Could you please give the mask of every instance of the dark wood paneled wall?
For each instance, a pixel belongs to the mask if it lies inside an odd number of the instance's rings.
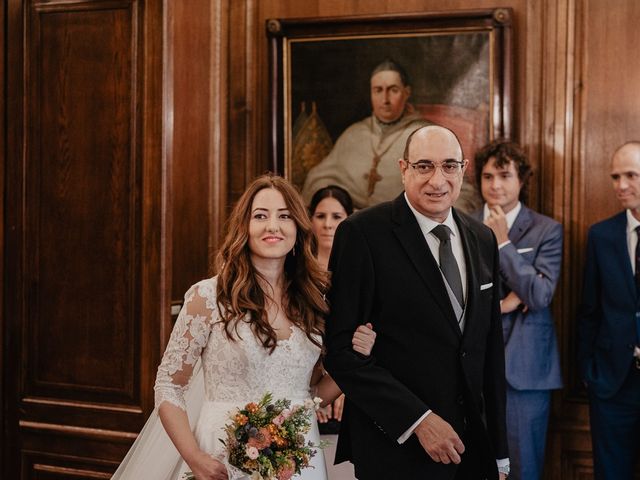
[[[575,371],[575,313],[580,291],[586,228],[618,210],[608,179],[608,159],[618,144],[640,136],[640,67],[634,47],[640,43],[640,7],[635,0],[506,0],[497,4],[492,0],[243,0],[53,1],[9,0],[0,14],[7,41],[2,51],[10,68],[0,73],[7,92],[1,108],[9,120],[0,143],[7,160],[0,168],[7,203],[1,228],[4,260],[3,337],[3,409],[4,473],[30,478],[107,478],[152,407],[151,389],[155,368],[171,328],[170,309],[189,285],[207,274],[209,256],[218,244],[227,210],[251,177],[268,169],[269,85],[265,19],[510,7],[514,11],[515,101],[515,136],[527,148],[535,168],[530,205],[563,222],[565,234],[563,275],[554,303],[566,387],[555,394],[545,477],[551,479],[593,478],[586,401]]]
[[[5,344],[3,378],[6,384],[3,441],[5,461],[3,478],[109,478],[153,405],[152,393],[148,387],[159,359],[158,331],[166,300],[163,266],[162,91],[162,1],[117,0],[86,2],[8,2],[7,19],[8,80],[6,180],[6,244],[8,253],[4,278],[8,286],[4,312],[3,332],[10,341]]]

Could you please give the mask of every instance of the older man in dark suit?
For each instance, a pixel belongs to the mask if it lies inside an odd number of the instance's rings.
[[[578,354],[582,377],[589,393],[591,430],[594,456],[595,478],[599,480],[631,480],[634,476],[634,464],[638,461],[640,450],[640,255],[638,236],[640,232],[640,142],[628,142],[615,152],[611,165],[611,176],[616,195],[625,211],[594,225],[589,229],[582,301],[578,318]]]
[[[525,195],[531,168],[523,151],[516,143],[496,140],[478,151],[475,157],[476,180],[485,202],[484,207],[473,215],[491,228],[496,236],[500,254],[501,294],[501,307],[505,353],[507,388],[507,421],[508,443],[511,465],[510,479],[518,480],[539,480],[542,476],[551,391],[562,386],[558,348],[550,306],[561,269],[563,231],[560,223],[528,208],[520,201]]]
[[[427,478],[431,480],[478,480],[504,478],[508,470],[505,422],[504,350],[498,296],[498,255],[495,237],[487,227],[452,208],[460,190],[467,163],[454,133],[440,126],[426,126],[411,134],[399,165],[405,191],[393,201],[362,210],[341,223],[336,234],[330,264],[332,285],[329,296],[331,312],[327,325],[327,353],[325,365],[347,396],[336,461],[352,459],[359,480]],[[371,320],[379,336],[370,358],[354,354],[350,342],[357,325]]]

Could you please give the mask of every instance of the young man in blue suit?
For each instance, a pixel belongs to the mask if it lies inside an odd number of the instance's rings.
[[[589,230],[582,301],[578,318],[578,356],[582,377],[588,391],[590,406],[590,417],[596,479],[627,480],[634,478],[634,467],[640,452],[640,336],[640,248],[637,241],[640,228],[640,142],[627,142],[614,153],[611,165],[611,176],[615,193],[625,211],[592,226]]]
[[[550,305],[561,270],[563,227],[551,218],[541,215],[526,207],[520,200],[526,195],[527,182],[532,171],[523,150],[513,142],[494,141],[477,152],[475,159],[476,180],[485,203],[483,208],[475,213],[475,217],[492,229],[498,242],[501,283],[501,307],[505,354],[507,389],[507,428],[511,470],[510,479],[523,480],[539,480],[542,475],[551,390],[562,387],[558,350]]]

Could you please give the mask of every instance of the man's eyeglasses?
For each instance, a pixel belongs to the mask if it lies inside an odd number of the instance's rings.
[[[452,160],[448,160],[441,163],[436,163],[426,160],[422,160],[412,163],[405,159],[407,165],[420,175],[425,176],[430,176],[434,174],[437,168],[441,168],[443,175],[449,177],[455,177],[461,172],[464,162]]]

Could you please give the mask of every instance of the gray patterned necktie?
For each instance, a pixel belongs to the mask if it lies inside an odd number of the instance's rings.
[[[459,267],[453,254],[450,237],[451,231],[448,226],[440,224],[430,231],[440,240],[439,257],[440,268],[460,305],[464,307],[464,301],[462,285]]]

